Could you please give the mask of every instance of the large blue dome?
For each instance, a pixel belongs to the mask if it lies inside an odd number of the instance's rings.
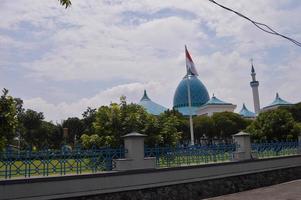
[[[195,76],[193,75],[189,75],[189,80],[191,95],[191,106],[194,107],[199,107],[205,104],[209,99],[209,95],[207,90],[203,83]],[[189,106],[188,102],[187,83],[187,76],[185,76],[181,82],[179,84],[175,92],[173,102],[173,107],[179,110],[179,111],[182,110],[178,108],[188,107]]]

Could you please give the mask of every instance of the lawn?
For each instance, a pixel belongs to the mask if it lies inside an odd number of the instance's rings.
[[[105,161],[99,161],[99,163],[93,162],[89,159],[54,159],[52,160],[23,160],[25,161],[17,160],[19,161],[0,162],[0,179],[19,178],[25,177],[42,176],[68,175],[74,174],[93,173],[105,170]]]

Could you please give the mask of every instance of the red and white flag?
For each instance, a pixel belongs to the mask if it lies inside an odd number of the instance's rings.
[[[187,49],[186,44],[185,46],[186,62],[186,66],[188,74],[189,74],[189,72],[193,75],[194,75],[198,76],[198,74],[193,61]]]

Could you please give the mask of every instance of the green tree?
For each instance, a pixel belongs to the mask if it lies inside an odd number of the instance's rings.
[[[213,120],[216,128],[218,138],[226,139],[231,138],[232,135],[237,133],[242,130],[244,130],[247,126],[248,123],[242,118],[239,114],[231,112],[222,112],[218,113],[214,113],[212,117]]]
[[[54,124],[51,122],[42,121],[41,125],[39,129],[40,134],[45,135],[45,137],[43,141],[42,148],[46,148],[46,147],[54,149],[59,149],[63,143],[63,135],[62,126],[59,124]]]
[[[172,114],[172,112],[168,112],[164,113],[157,117],[146,112],[146,111],[142,106],[135,104],[127,104],[125,97],[121,97],[120,104],[113,103],[109,106],[103,106],[98,109],[96,115],[95,121],[93,124],[95,132],[100,138],[101,144],[104,145],[109,142],[111,146],[120,146],[123,142],[121,136],[135,131],[149,136],[146,139],[146,144],[152,146],[157,144],[168,145],[166,144],[174,145],[179,142],[179,140],[181,137],[181,133],[180,129],[182,121],[176,114]],[[85,136],[88,141],[89,139]]]
[[[23,145],[27,145],[40,148],[44,145],[47,138],[47,135],[43,132],[41,131],[41,127],[43,122],[44,116],[42,112],[37,112],[33,110],[29,109],[22,113],[18,116],[20,124],[20,128],[21,136],[24,140],[25,144]]]
[[[95,132],[101,137],[110,136],[112,137],[112,146],[119,146],[122,142],[121,136],[129,133],[135,131],[145,134],[147,129],[144,129],[147,127],[146,123],[148,123],[147,120],[150,116],[142,107],[136,104],[127,104],[122,99],[120,104],[113,103],[109,106],[101,106],[98,110],[96,114],[96,119],[94,125]]]
[[[62,126],[64,128],[68,128],[68,130],[67,143],[73,145],[75,142],[75,140],[78,141],[83,133],[84,133],[85,127],[83,121],[76,117],[71,117],[63,121]]]
[[[198,140],[204,136],[209,139],[213,139],[214,137],[218,136],[218,133],[213,119],[211,118],[213,117],[205,116],[198,116],[194,118],[194,129],[195,139]]]
[[[83,119],[82,119],[84,126],[84,133],[90,135],[94,133],[93,123],[95,122],[96,116],[96,109],[95,109],[88,107],[86,111],[84,111],[83,115],[82,113]]]
[[[3,93],[1,97],[0,98],[0,147],[1,149],[6,145],[12,142],[14,137],[15,137],[15,131],[18,124],[17,117],[16,101],[12,97],[8,95],[8,90],[4,88],[2,91]]]
[[[81,139],[81,142],[84,148],[88,149],[93,147],[94,146],[98,147],[109,146],[111,145],[112,141],[113,138],[110,136],[104,136],[100,137],[99,135],[95,134],[91,135],[83,134],[80,139]]]
[[[161,144],[164,145],[168,145],[175,146],[179,142],[182,137],[182,132],[177,129],[177,127],[179,127],[181,122],[177,116],[173,115],[169,115],[165,116],[164,114],[160,116],[159,121],[160,126],[161,124],[159,135],[162,137],[163,141],[161,141]]]
[[[301,102],[299,103],[298,103],[294,105],[288,107],[284,107],[280,109],[285,109],[289,111],[292,115],[295,121],[300,122],[301,122]]]
[[[270,141],[275,140],[279,141],[283,140],[292,139],[297,139],[297,137],[300,131],[300,124],[296,123],[291,113],[284,109],[275,109],[277,110],[273,110],[261,113],[259,115],[256,119],[246,130],[247,132],[251,133],[252,138],[256,140],[266,140]]]

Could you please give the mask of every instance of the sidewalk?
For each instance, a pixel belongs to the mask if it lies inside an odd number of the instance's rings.
[[[280,184],[272,186],[261,188],[256,189],[238,193],[227,195],[217,197],[213,198],[209,198],[208,200],[242,200],[240,199],[247,200],[297,200],[301,200],[301,180],[295,180],[297,181],[293,181]]]

